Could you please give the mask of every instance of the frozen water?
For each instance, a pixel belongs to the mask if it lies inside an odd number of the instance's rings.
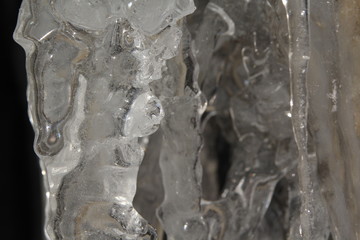
[[[15,37],[26,49],[28,56],[27,64],[29,76],[29,102],[30,112],[36,134],[36,150],[42,162],[47,195],[45,228],[47,239],[156,239],[156,232],[138,213],[133,207],[132,203],[136,190],[137,172],[143,158],[146,145],[140,138],[145,138],[157,130],[164,115],[162,103],[152,92],[149,83],[162,77],[162,69],[166,60],[176,55],[182,33],[176,21],[194,10],[193,2],[183,1],[159,1],[148,1],[141,3],[134,1],[40,1],[23,1]],[[170,14],[173,21],[167,21]],[[154,6],[163,5],[164,9]]]
[[[194,0],[24,0],[20,10],[18,23],[14,36],[16,41],[23,46],[27,54],[29,115],[36,134],[35,150],[40,159],[46,192],[45,221],[45,236],[47,240],[157,239],[184,240],[331,240],[360,240],[360,211],[359,110],[359,77],[360,47],[358,29],[359,4],[355,1],[313,0]]]

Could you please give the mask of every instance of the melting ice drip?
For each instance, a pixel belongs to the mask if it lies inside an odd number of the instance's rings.
[[[27,51],[28,91],[30,117],[36,132],[35,148],[41,160],[47,196],[45,227],[46,239],[97,239],[163,239],[164,231],[168,239],[183,240],[281,239],[296,240],[360,239],[360,210],[359,111],[354,107],[359,101],[359,73],[355,64],[360,61],[360,45],[355,17],[360,15],[359,4],[351,0],[288,1],[284,0],[198,0],[195,7],[193,0],[24,0],[14,37]]]

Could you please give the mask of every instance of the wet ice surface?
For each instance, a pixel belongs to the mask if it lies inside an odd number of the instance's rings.
[[[41,161],[46,189],[45,234],[48,240],[63,239],[165,239],[185,240],[218,239],[256,239],[297,240],[360,239],[359,224],[360,180],[359,143],[358,80],[359,45],[357,31],[358,4],[350,0],[343,1],[229,0],[136,0],[42,0],[32,1],[24,0],[14,38],[26,49],[29,90],[29,112],[36,134],[35,149]]]

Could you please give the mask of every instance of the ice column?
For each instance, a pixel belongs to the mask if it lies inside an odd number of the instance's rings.
[[[281,2],[270,4],[265,1],[214,0],[209,2],[188,18],[187,25],[193,40],[190,45],[190,60],[186,54],[180,60],[191,74],[180,74],[176,81],[182,83],[181,87],[182,91],[174,92],[174,96],[168,97],[164,120],[160,126],[164,137],[160,158],[165,194],[164,201],[157,212],[169,239],[259,239],[269,234],[261,228],[268,224],[265,218],[276,186],[282,178],[289,178],[290,172],[296,165],[297,154],[291,126],[289,80],[287,53],[287,42],[283,40],[287,35],[286,15]],[[218,159],[219,164],[223,164],[226,153],[230,161],[223,187],[219,186],[219,191],[211,195],[212,199],[201,193],[200,182],[202,175],[200,160],[204,163],[203,172],[211,177],[211,168],[206,166],[210,159]],[[229,146],[227,152],[221,156],[215,154],[220,148],[215,140]],[[212,133],[203,139],[204,147],[200,149],[202,145],[200,135],[204,133],[205,128]],[[274,232],[272,236],[275,240],[283,237],[282,232]],[[206,98],[206,106],[201,102],[202,98]],[[183,45],[185,54],[188,47]]]
[[[358,89],[358,83],[359,73],[355,65],[359,60],[359,47],[357,27],[356,23],[359,15],[359,4],[355,1],[283,1],[287,9],[289,22],[290,44],[290,64],[292,88],[292,110],[294,131],[299,151],[300,159],[298,168],[300,191],[302,203],[301,216],[301,239],[327,239],[326,230],[326,207],[330,218],[331,231],[333,239],[360,239],[359,230],[359,174],[360,170],[358,128],[358,110],[355,106],[359,98]],[[318,181],[322,196],[317,196],[315,187]],[[325,198],[326,206],[319,204]]]
[[[135,194],[137,172],[143,157],[146,144],[142,139],[156,131],[165,112],[158,98],[153,94],[150,83],[161,78],[165,61],[176,55],[182,33],[176,21],[195,10],[192,1],[128,1],[97,1],[45,0],[31,1],[25,0],[21,6],[18,24],[14,37],[23,46],[27,53],[28,91],[30,117],[36,133],[35,148],[42,165],[47,198],[46,205],[45,234],[48,240],[63,239],[156,239],[156,232],[137,212],[131,205]]]
[[[318,174],[323,197],[326,201],[326,206],[330,215],[331,231],[334,239],[347,239],[356,240],[360,239],[360,161],[359,156],[360,152],[359,143],[359,82],[360,74],[358,65],[360,60],[360,47],[358,25],[360,5],[358,1],[315,1],[311,0],[309,4],[310,34],[310,59],[308,68],[307,79],[309,102],[309,127],[314,139],[318,164]]]

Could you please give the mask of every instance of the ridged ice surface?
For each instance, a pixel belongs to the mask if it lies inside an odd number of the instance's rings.
[[[145,239],[194,240],[360,240],[360,193],[359,102],[360,54],[359,27],[360,5],[355,1],[316,0],[95,0],[24,0],[20,11],[18,25],[13,37],[26,50],[27,58],[29,114],[36,134],[35,150],[40,159],[46,194],[44,234],[47,240],[92,240]]]

